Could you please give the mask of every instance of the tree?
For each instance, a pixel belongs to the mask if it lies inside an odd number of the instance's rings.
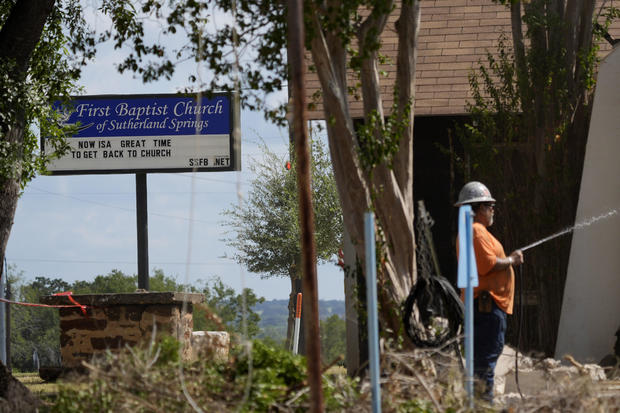
[[[415,257],[413,183],[413,103],[417,34],[419,27],[420,1],[366,0],[341,1],[331,0],[305,1],[306,46],[320,79],[331,157],[346,229],[354,244],[358,260],[364,261],[363,214],[370,209],[376,213],[378,226],[380,302],[383,325],[394,333],[401,329],[398,311],[416,278]],[[146,81],[169,74],[174,70],[174,60],[189,59],[204,63],[212,74],[206,81],[190,76],[194,88],[205,90],[240,90],[242,105],[247,108],[265,110],[266,117],[285,123],[286,102],[275,106],[267,104],[266,94],[280,90],[288,77],[286,61],[286,3],[266,0],[217,0],[209,2],[190,0],[180,1],[165,8],[162,0],[150,0],[143,3],[142,12],[163,22],[161,34],[187,32],[189,41],[168,53],[167,49],[148,46],[136,39],[144,27],[144,20],[134,20],[133,31],[121,31],[115,37],[117,46],[133,41],[134,50],[120,66],[120,70],[134,70]],[[398,35],[394,105],[389,113],[383,112],[384,97],[379,86],[380,36],[386,30],[388,17],[396,10],[399,16],[395,28]],[[364,103],[364,127],[356,128],[348,104],[349,94],[359,85]],[[217,31],[204,30],[209,16],[232,12],[232,19],[218,21]],[[347,76],[348,69],[353,69],[358,77],[354,80]]]
[[[301,249],[296,168],[262,145],[263,158],[255,161],[249,168],[257,175],[252,181],[246,204],[233,205],[232,209],[224,211],[229,220],[224,223],[232,228],[234,236],[228,239],[227,243],[238,251],[234,256],[235,260],[245,266],[249,271],[267,276],[282,276],[289,277],[291,281],[291,292],[289,300],[289,311],[286,346],[290,346],[293,332],[296,298],[296,284],[301,278]],[[314,201],[315,231],[317,258],[319,262],[326,262],[335,255],[342,244],[342,217],[329,157],[318,140],[312,142],[312,189]]]
[[[378,227],[381,316],[385,327],[394,332],[400,329],[400,317],[396,313],[416,279],[415,256],[413,186],[413,100],[417,37],[420,9],[419,1],[405,0],[401,2],[395,29],[398,35],[397,77],[394,87],[395,104],[390,113],[384,113],[382,95],[379,86],[380,36],[386,29],[388,17],[398,5],[394,0],[315,0],[305,2],[306,47],[310,53],[321,83],[331,157],[345,225],[360,260],[364,262],[363,213],[372,209],[376,212]],[[203,62],[211,74],[207,81],[190,75],[193,90],[241,90],[241,103],[247,108],[265,109],[266,115],[284,124],[286,103],[274,107],[267,104],[266,94],[281,90],[287,76],[286,53],[286,3],[267,0],[217,0],[209,2],[186,0],[171,3],[160,0],[144,0],[139,11],[130,1],[106,0],[99,9],[113,20],[111,28],[102,33],[101,39],[113,39],[115,47],[129,46],[131,53],[117,68],[139,73],[145,81],[171,75],[177,62],[187,59]],[[0,35],[2,61],[17,61],[16,71],[10,72],[16,84],[23,85],[32,69],[42,67],[30,57],[41,40],[46,23],[57,29],[69,27],[72,36],[69,49],[80,53],[79,65],[92,56],[98,39],[86,29],[79,5],[76,1],[20,0],[15,2],[2,2],[5,19]],[[2,211],[0,247],[4,250],[13,216],[20,181],[5,178]],[[357,130],[348,106],[349,92],[359,84],[364,103],[364,128]],[[4,140],[22,143],[28,118],[22,116],[8,121]],[[185,32],[188,40],[175,49],[162,46],[161,38]],[[144,27],[155,18],[160,32],[149,38]],[[204,30],[211,15],[218,24],[217,31]],[[359,77],[355,82],[348,79],[347,71],[351,67]],[[232,11],[233,19],[217,19],[219,13]],[[63,94],[56,89],[44,96],[51,99]]]
[[[339,357],[342,357],[342,361],[338,364],[343,364],[346,351],[346,322],[336,314],[320,321],[321,339],[321,352],[324,364],[331,363]]]
[[[396,2],[380,0],[352,2],[318,1],[314,3],[315,11],[309,11],[306,18],[313,61],[320,79],[331,154],[346,227],[359,259],[363,262],[364,257],[363,232],[363,214],[368,210],[374,210],[378,220],[379,234],[380,269],[378,273],[380,309],[384,327],[394,332],[401,330],[400,319],[397,311],[416,279],[414,225],[413,180],[413,105],[417,34],[419,29],[420,7],[419,1],[405,0],[401,2],[398,20],[395,27],[398,36],[397,71],[394,87],[394,105],[388,117],[384,112],[382,95],[379,85],[380,36],[386,28],[387,19],[394,9]],[[364,128],[356,130],[348,107],[347,98],[350,85],[347,78],[347,69],[350,66],[357,70],[364,104]],[[356,51],[351,52],[354,40],[358,46]],[[368,11],[364,14],[359,12],[362,7]]]
[[[141,39],[142,33],[136,25],[136,10],[130,2],[115,0],[104,0],[99,10],[110,17],[112,24],[108,31],[97,34],[89,28],[85,20],[82,4],[77,0],[1,0],[0,5],[0,259],[4,256],[11,229],[20,192],[35,175],[44,171],[49,160],[66,152],[68,147],[64,139],[65,135],[73,132],[75,127],[64,126],[59,115],[53,108],[54,102],[67,103],[69,95],[77,93],[76,82],[80,75],[80,69],[95,55],[96,45],[115,36],[132,36],[136,42],[135,49],[145,52],[156,52],[157,46],[145,46]],[[38,138],[45,135],[50,150],[44,156],[38,149]]]
[[[21,371],[32,371],[36,369],[33,358],[35,351],[41,366],[58,366],[60,362],[60,346],[59,315],[57,309],[23,306],[12,306],[11,317],[11,358],[12,366]],[[20,286],[16,292],[15,300],[31,303],[38,303],[40,297],[70,290],[70,285],[61,279],[54,279],[38,276],[31,283]],[[18,284],[21,275],[9,277],[13,285]],[[10,273],[15,273],[14,269],[10,268]]]
[[[500,1],[511,9],[512,29],[512,48],[507,37],[502,40],[496,53],[491,53],[470,81],[474,98],[469,110],[474,120],[461,131],[465,150],[475,167],[465,169],[466,180],[473,178],[486,181],[498,199],[498,212],[495,227],[506,244],[516,248],[573,223],[575,218],[589,123],[599,40],[612,20],[619,14],[613,7],[604,9],[597,19],[602,22],[593,27],[594,2],[549,1],[538,0],[530,2]],[[553,354],[556,336],[548,331],[557,331],[571,240],[567,237],[528,251],[519,288],[537,294],[537,308],[520,315],[528,325],[538,326],[523,332],[524,347]]]
[[[122,271],[114,269],[106,275],[97,275],[93,281],[75,281],[72,287],[74,294],[91,294],[114,293],[126,293],[135,292],[137,285],[137,275],[125,275]]]
[[[204,286],[201,291],[205,296],[205,304],[196,305],[194,313],[194,330],[220,330],[223,328],[233,333],[240,335],[245,334],[248,339],[255,337],[259,332],[260,315],[253,310],[256,304],[263,303],[265,298],[256,296],[253,290],[247,288],[240,294],[235,294],[234,289],[225,285],[218,277],[210,283]]]

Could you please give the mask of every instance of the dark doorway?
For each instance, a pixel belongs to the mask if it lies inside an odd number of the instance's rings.
[[[434,221],[432,233],[441,272],[451,283],[456,284],[456,258],[455,251],[457,210],[453,205],[460,189],[463,179],[461,172],[455,166],[452,158],[454,154],[462,155],[462,150],[454,131],[456,125],[461,125],[468,120],[469,116],[419,116],[414,119],[414,197],[417,211],[417,201],[423,200],[427,209]]]

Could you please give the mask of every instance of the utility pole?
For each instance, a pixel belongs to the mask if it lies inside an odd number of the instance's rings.
[[[291,77],[293,100],[293,117],[292,122],[295,139],[295,149],[297,164],[297,179],[299,191],[303,277],[303,311],[305,315],[306,337],[306,346],[308,369],[308,379],[310,386],[310,412],[315,413],[323,413],[323,407],[319,331],[316,250],[314,239],[314,222],[311,193],[310,152],[308,138],[305,87],[303,8],[303,0],[289,0],[288,9],[288,54],[291,71]]]

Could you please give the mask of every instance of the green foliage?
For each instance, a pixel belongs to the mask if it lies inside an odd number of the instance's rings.
[[[59,385],[59,394],[48,411],[54,413],[97,411],[163,411],[186,412],[194,411],[184,394],[190,394],[194,403],[205,411],[218,411],[266,412],[270,411],[295,412],[307,411],[308,405],[306,359],[284,350],[255,341],[243,346],[235,347],[228,362],[207,359],[182,363],[161,357],[165,353],[160,342],[153,349],[133,349],[98,362],[92,367],[90,375],[80,377],[80,384],[66,382]],[[350,407],[356,402],[368,403],[360,397],[359,381],[349,379],[343,374],[328,374],[323,379],[326,412],[341,412]],[[174,340],[170,338],[170,345],[174,347]],[[182,367],[183,378],[179,375]]]
[[[506,45],[506,37],[501,35],[496,53],[487,52],[487,64],[480,64],[477,72],[471,74],[469,78],[473,102],[468,102],[467,108],[472,117],[471,123],[467,123],[461,128],[457,129],[457,133],[463,146],[464,150],[472,161],[470,165],[461,162],[461,167],[470,167],[474,174],[482,164],[486,170],[495,165],[497,153],[497,144],[514,145],[525,138],[525,127],[523,117],[521,113],[521,100],[517,88],[516,68]],[[502,173],[501,168],[497,173]]]
[[[231,91],[238,87],[241,92],[241,102],[244,108],[264,111],[265,117],[285,126],[286,102],[276,105],[268,104],[268,94],[282,90],[288,77],[287,46],[287,3],[267,0],[237,0],[233,11],[233,4],[228,0],[216,0],[209,2],[190,0],[180,0],[172,3],[161,0],[149,0],[142,3],[139,10],[131,3],[115,0],[107,0],[101,10],[112,18],[115,26],[101,34],[101,39],[113,41],[116,48],[129,49],[128,56],[117,66],[121,72],[128,71],[136,73],[146,82],[173,76],[176,62],[189,60],[200,61],[210,75],[204,80],[192,74],[188,77],[190,88],[194,90]],[[377,19],[394,8],[395,4],[381,0],[350,0],[326,4],[320,1],[304,1],[305,45],[310,50],[310,41],[316,34],[311,20],[318,18],[324,30],[336,33],[344,48],[351,52],[350,67],[358,71],[362,61],[379,50],[380,44],[375,30],[365,30],[361,40],[364,46],[356,50],[352,47],[359,32],[363,19],[359,9],[366,8]],[[167,47],[160,40],[162,36],[177,36],[183,32],[188,42],[181,42],[181,46]],[[146,21],[162,21],[159,32],[150,33]],[[222,14],[230,15],[232,19],[219,19],[216,30],[211,29],[215,19]]]
[[[176,339],[169,335],[164,335],[157,340],[157,344],[159,351],[156,363],[161,366],[173,365],[179,362],[180,358],[179,356],[181,347],[181,343]]]
[[[249,338],[255,337],[259,331],[260,316],[255,312],[255,305],[265,302],[263,297],[257,297],[253,290],[246,288],[242,294],[236,294],[233,288],[226,286],[218,277],[209,284],[203,287],[201,291],[205,296],[205,305],[196,305],[194,309],[194,330],[199,331],[219,330],[223,329],[240,335],[244,335]],[[244,322],[247,327],[244,329]]]
[[[178,291],[184,291],[184,286],[176,282],[176,279],[165,275],[162,269],[154,269],[153,273],[149,275],[149,291],[155,292]]]
[[[526,4],[522,18],[527,28],[526,35],[528,46],[524,51],[522,65],[507,44],[507,38],[502,34],[496,51],[487,53],[487,59],[469,76],[473,101],[467,106],[472,120],[456,130],[467,157],[457,160],[467,181],[472,179],[483,180],[492,188],[502,190],[498,206],[504,213],[498,224],[503,224],[502,219],[515,222],[515,215],[528,211],[533,199],[538,208],[547,208],[556,215],[545,217],[535,213],[525,219],[531,229],[538,232],[536,236],[570,223],[560,221],[574,215],[572,198],[579,183],[589,115],[598,47],[595,42],[588,49],[578,49],[572,62],[563,40],[564,33],[570,28],[544,0],[538,0]],[[515,235],[526,239],[525,234]]]
[[[209,90],[232,91],[239,81],[242,92],[242,106],[252,110],[265,110],[265,116],[284,124],[286,109],[285,104],[274,107],[267,105],[266,97],[269,93],[281,90],[287,77],[286,50],[286,9],[282,3],[263,0],[254,1],[242,0],[236,2],[236,20],[221,19],[217,23],[217,30],[209,30],[211,17],[230,12],[232,7],[230,0],[220,0],[209,2],[201,2],[193,0],[183,0],[171,3],[162,1],[150,0],[143,3],[139,14],[140,18],[135,18],[136,11],[122,1],[114,1],[114,12],[123,18],[125,29],[116,33],[109,31],[104,34],[108,38],[113,37],[117,46],[128,45],[132,53],[118,66],[121,71],[129,70],[138,73],[144,81],[152,81],[163,76],[170,78],[178,61],[189,60],[201,61],[212,75],[206,82],[192,74],[188,79],[194,90]],[[189,42],[182,42],[182,46],[177,48],[165,48],[157,39],[148,45],[143,17],[163,21],[162,34],[172,36],[178,33],[186,33]],[[238,72],[232,69],[236,61],[240,66]],[[229,52],[236,45],[237,54]]]
[[[406,401],[398,406],[395,411],[398,413],[433,413],[434,411],[430,402],[426,402],[419,399],[415,399]],[[449,413],[453,410],[449,409],[445,413]]]
[[[13,58],[4,59],[0,66],[0,155],[0,177],[7,179],[16,179],[23,187],[38,173],[45,172],[45,166],[51,158],[65,153],[68,148],[64,138],[67,133],[71,133],[73,129],[63,125],[61,116],[51,108],[55,101],[65,102],[69,95],[74,94],[78,91],[75,85],[80,73],[78,64],[65,46],[71,41],[65,36],[64,28],[68,24],[75,26],[77,16],[70,12],[71,6],[68,1],[58,3],[49,16],[39,40],[30,57],[29,65],[24,69]],[[47,138],[48,156],[43,156],[39,151],[38,141],[42,137]],[[0,12],[3,25],[12,9],[4,6]],[[17,128],[11,136],[7,135],[10,129]],[[81,8],[77,6],[73,10]]]
[[[50,413],[72,413],[95,412],[114,412],[115,399],[113,393],[108,392],[109,387],[103,379],[89,381],[88,386],[78,387],[60,385],[58,394],[53,404],[49,409]]]
[[[239,250],[234,258],[251,272],[260,273],[266,276],[279,276],[298,277],[300,273],[301,250],[298,211],[299,206],[295,162],[288,170],[285,166],[287,161],[279,157],[263,144],[262,149],[264,157],[254,162],[249,168],[257,175],[252,182],[246,203],[241,206],[234,205],[223,213],[228,219],[225,224],[233,229],[235,236],[227,239],[227,244]],[[338,196],[329,158],[320,142],[312,141],[312,190],[315,224],[315,239],[318,262],[326,261],[336,254],[342,242],[342,217]]]
[[[346,322],[336,314],[335,314],[323,320],[320,321],[320,331],[321,353],[323,360],[325,364],[333,362],[340,357],[341,361],[337,364],[344,365],[344,360],[346,353]]]
[[[33,371],[36,367],[33,360],[33,355],[36,350],[41,366],[56,366],[60,365],[59,338],[60,333],[58,329],[59,321],[58,311],[54,309],[13,305],[11,309],[11,356],[12,366],[19,371]],[[60,279],[49,279],[37,276],[31,284],[19,286],[14,292],[14,300],[35,303],[39,302],[39,297],[69,290],[69,284]],[[9,268],[9,281],[12,286],[18,285],[21,275],[15,273],[15,268]]]
[[[93,281],[75,281],[72,287],[73,294],[90,294],[113,293],[125,293],[134,292],[137,287],[137,275],[125,275],[122,271],[114,269],[108,275],[97,275]]]
[[[270,347],[259,341],[254,341],[252,345],[251,360],[243,350],[237,355],[238,359],[234,378],[241,384],[246,382],[247,376],[250,371],[250,362],[252,367],[252,379],[248,401],[242,411],[266,411],[278,401],[286,396],[290,388],[301,387],[306,377],[306,364],[303,357],[294,355],[290,352],[279,348]]]
[[[112,293],[128,293],[136,291],[138,278],[136,274],[132,275],[128,275],[119,270],[114,269],[106,275],[97,275],[93,281],[77,281],[73,283],[72,290],[74,294],[89,294]],[[153,273],[149,277],[149,291],[157,292],[174,291],[183,291],[183,285],[178,284],[174,278],[165,275],[162,269],[154,269]]]
[[[359,126],[358,131],[358,142],[359,140],[358,154],[363,168],[367,173],[371,174],[375,167],[381,164],[386,164],[391,170],[393,167],[393,158],[399,150],[402,137],[409,124],[407,120],[412,109],[412,102],[409,102],[407,106],[401,110],[396,103],[393,106],[390,115],[383,120],[375,110],[367,116],[365,123]],[[397,101],[398,91],[394,90],[394,100]]]

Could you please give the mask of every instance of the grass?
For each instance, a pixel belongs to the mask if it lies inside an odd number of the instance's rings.
[[[58,383],[46,382],[42,380],[36,372],[14,372],[13,374],[15,378],[16,378],[30,390],[30,392],[42,399],[47,399],[52,398],[57,395],[58,391]]]

